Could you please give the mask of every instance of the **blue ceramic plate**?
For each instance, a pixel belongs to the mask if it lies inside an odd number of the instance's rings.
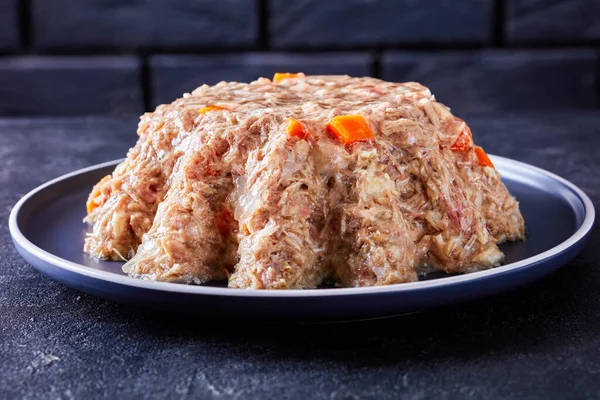
[[[460,276],[437,275],[425,277],[419,282],[367,288],[324,288],[307,290],[261,291],[229,289],[219,284],[197,286],[132,279],[121,272],[122,263],[97,261],[82,252],[85,234],[89,228],[81,222],[85,215],[85,202],[92,186],[102,177],[112,171],[118,161],[109,162],[77,171],[44,184],[23,197],[12,210],[9,220],[10,231],[17,250],[34,267],[51,278],[79,290],[119,302],[184,313],[229,318],[251,317],[304,320],[372,318],[400,314],[497,293],[534,280],[566,264],[582,249],[592,229],[595,213],[592,202],[579,188],[558,176],[532,166],[500,157],[491,157],[510,192],[518,199],[527,226],[527,241],[501,245],[506,255],[506,265],[493,269]]]

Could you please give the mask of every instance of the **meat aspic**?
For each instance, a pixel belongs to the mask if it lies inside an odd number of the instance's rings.
[[[231,288],[272,289],[314,288],[325,281],[343,287],[383,285],[416,281],[420,272],[434,270],[450,273],[466,273],[500,266],[505,255],[496,246],[503,241],[524,239],[524,223],[516,200],[509,194],[487,154],[474,144],[469,127],[434,98],[429,89],[417,83],[392,83],[372,78],[353,78],[346,76],[306,76],[302,74],[276,74],[273,80],[262,78],[248,84],[233,82],[200,87],[184,97],[143,115],[138,129],[139,140],[116,170],[96,184],[88,200],[86,221],[94,226],[85,243],[85,251],[96,258],[127,261],[122,269],[132,277],[162,281],[200,284],[216,280],[227,280]]]

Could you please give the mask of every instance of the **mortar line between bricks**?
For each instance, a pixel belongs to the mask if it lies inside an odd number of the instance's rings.
[[[501,48],[506,46],[506,5],[505,0],[494,0],[492,4],[492,45],[495,47]]]
[[[268,25],[269,21],[268,8],[267,0],[254,0],[257,2],[258,20],[258,33],[259,47],[263,50],[267,50],[269,47],[269,29]]]
[[[31,17],[31,0],[19,0],[18,5],[19,33],[21,46],[26,50],[30,49],[32,42],[34,24]]]
[[[376,78],[381,78],[382,75],[381,70],[381,52],[379,51],[373,51],[372,54],[371,71],[371,75]]]
[[[462,45],[458,44],[448,45],[418,45],[376,46],[300,48],[272,49],[232,48],[225,49],[221,48],[186,48],[164,49],[144,49],[137,51],[124,52],[117,49],[87,49],[67,50],[53,49],[42,51],[36,51],[35,56],[146,56],[159,55],[197,55],[242,54],[250,53],[281,54],[319,54],[326,53],[363,53],[371,51],[415,52],[428,53],[437,52],[441,53],[448,52],[475,52],[491,50],[512,51],[520,51],[543,50],[547,51],[594,50],[600,45],[599,39],[585,42],[539,43],[523,43],[500,47],[488,47],[477,45]]]
[[[153,102],[152,101],[153,94],[152,91],[152,84],[151,80],[152,76],[151,68],[149,64],[149,57],[142,54],[141,59],[140,81],[142,91],[144,112],[148,112],[151,111]]]

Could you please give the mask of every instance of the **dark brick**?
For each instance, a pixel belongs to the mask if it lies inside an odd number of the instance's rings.
[[[271,77],[276,72],[296,72],[300,71],[309,74],[347,74],[355,76],[365,76],[370,74],[371,58],[367,53],[308,54],[246,53],[240,54],[193,56],[155,56],[151,58],[153,105],[171,102],[177,98],[203,84],[214,84],[224,80],[229,81],[251,82],[259,77]]]
[[[567,43],[584,42],[600,39],[600,1],[596,0],[508,0],[507,7],[507,34],[509,42],[516,43]]]
[[[443,102],[459,113],[468,112],[482,112],[502,110],[577,108],[593,108],[597,100],[595,92],[597,59],[593,51],[575,51],[520,51],[514,52],[496,51],[437,53],[387,53],[382,58],[382,70],[384,79],[395,81],[417,81],[429,87],[439,100]]]
[[[136,58],[130,57],[12,57],[0,59],[0,115],[34,115],[43,116],[54,115],[119,114],[140,113],[144,110],[140,84],[140,64]]]
[[[117,49],[121,50],[140,49],[183,49],[198,48],[252,46],[257,38],[257,17],[256,2],[248,0],[144,0],[33,0],[35,46],[42,49]]]
[[[269,30],[270,43],[277,48],[308,48],[350,46],[370,46],[404,44],[483,43],[489,40],[491,33],[491,12],[492,0],[465,0],[459,1],[437,0],[419,1],[409,0],[295,0],[268,0]]]
[[[0,51],[7,50],[13,50],[17,48],[19,40],[18,23],[17,0],[0,0]]]

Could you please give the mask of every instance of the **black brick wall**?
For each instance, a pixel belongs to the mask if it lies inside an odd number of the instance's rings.
[[[67,56],[59,57],[29,56],[0,58],[0,110],[8,115],[56,115],[126,113],[143,113],[143,108],[139,60],[132,56],[109,56],[79,57]]]
[[[600,108],[600,0],[588,0],[207,0],[0,0],[0,116],[44,115],[121,114],[140,113],[161,103],[168,102],[204,83],[213,84],[221,80],[250,81],[260,76],[270,76],[277,71],[302,71],[309,74],[332,74],[369,75],[397,81],[416,80],[430,87],[437,97],[459,113],[544,108]]]
[[[252,47],[256,45],[258,33],[258,23],[257,2],[236,0],[32,0],[33,38],[34,49],[42,51],[53,50],[77,51],[81,49],[123,51],[146,50],[211,49],[217,47],[222,49]]]
[[[410,54],[399,52],[386,52],[382,57],[382,78],[393,81],[412,80],[426,83],[439,100],[454,109],[463,112],[467,111],[482,112],[499,110],[543,108],[593,108],[596,104],[595,84],[597,68],[596,52],[589,50],[503,50],[492,50]]]
[[[422,1],[404,0],[268,0],[268,29],[270,41],[275,49],[306,48],[318,48],[390,46],[401,44],[421,45],[428,44],[476,44],[489,43],[491,35],[492,0],[426,0]]]
[[[544,44],[578,43],[600,41],[600,1],[596,0],[507,0],[507,22],[508,38],[511,43]]]

